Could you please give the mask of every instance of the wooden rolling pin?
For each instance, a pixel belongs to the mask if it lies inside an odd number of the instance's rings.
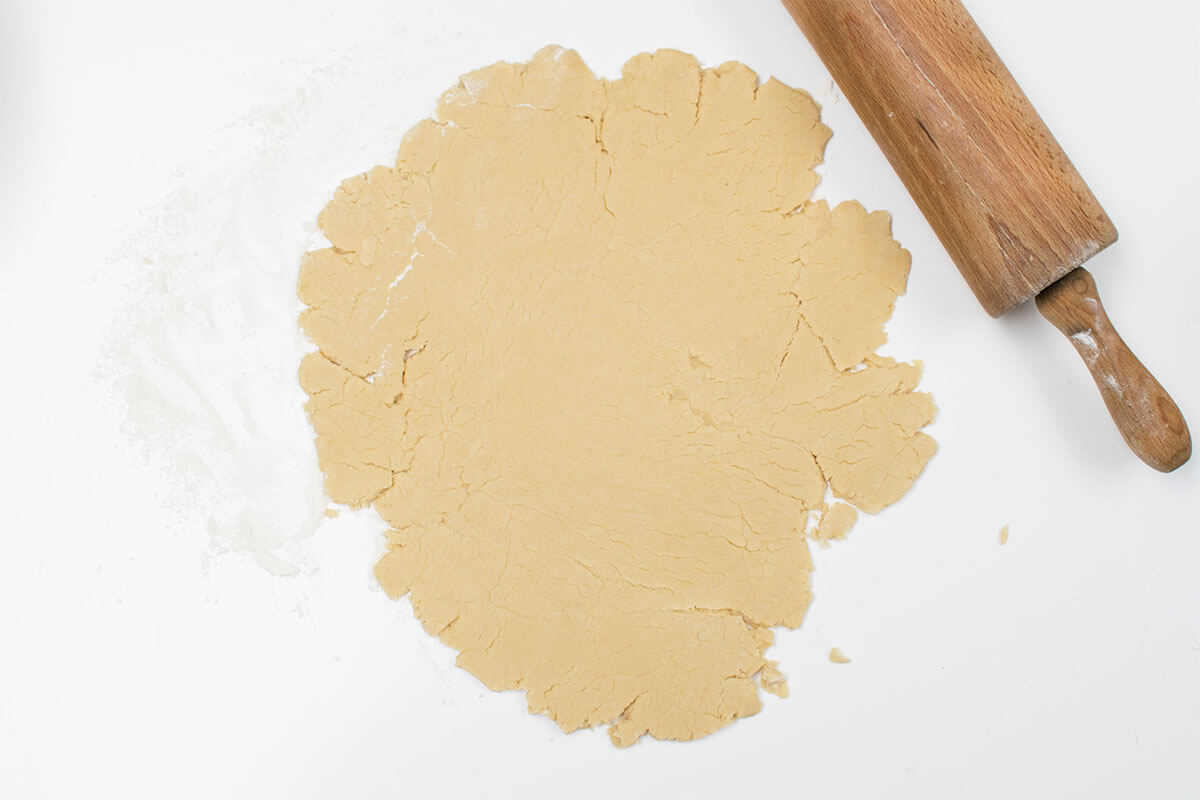
[[[995,318],[1034,296],[1041,314],[1068,336],[1088,366],[1112,416],[1130,448],[1155,470],[1172,471],[1187,461],[1191,453],[1190,433],[1178,407],[1117,334],[1101,305],[1092,276],[1079,265],[1117,239],[1115,227],[959,0],[782,0],[907,187],[984,308]]]

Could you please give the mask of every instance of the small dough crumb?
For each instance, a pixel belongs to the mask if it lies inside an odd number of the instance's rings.
[[[324,511],[324,516],[331,519],[339,517],[339,511],[335,508],[331,507],[327,507]]]
[[[426,631],[457,651],[457,662],[492,690],[523,690],[530,712],[549,715],[565,732],[604,724],[619,747],[641,738],[693,740],[761,710],[760,689],[781,686],[765,658],[775,627],[797,628],[809,607],[811,558],[803,524],[829,493],[845,502],[829,511],[824,538],[844,536],[858,509],[875,514],[905,494],[937,447],[922,430],[936,413],[931,397],[917,390],[922,366],[877,355],[896,297],[904,291],[911,259],[892,236],[888,213],[811,198],[829,132],[812,97],[733,62],[704,70],[690,54],[666,50],[634,56],[616,81],[597,79],[574,51],[549,47],[524,64],[499,63],[465,75],[404,138],[394,164],[345,180],[317,220],[331,246],[305,254],[299,278],[302,327],[318,347],[302,362],[299,375],[329,498],[354,509],[371,505],[391,528],[374,574],[391,598],[407,596]]]
[[[839,648],[835,647],[830,650],[828,658],[832,663],[843,664],[850,663],[851,659],[847,657],[841,652]]]
[[[1005,524],[1000,531],[999,536],[999,544],[1002,546],[1007,544],[1009,536],[1009,525]]]
[[[790,695],[786,677],[778,668],[778,662],[773,660],[767,660],[759,674],[760,683],[763,689],[781,698],[786,698]]]

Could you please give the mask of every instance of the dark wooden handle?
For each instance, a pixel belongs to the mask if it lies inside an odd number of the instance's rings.
[[[1191,439],[1187,425],[1177,405],[1116,332],[1101,303],[1094,280],[1087,270],[1079,267],[1038,294],[1035,303],[1043,316],[1068,337],[1087,365],[1119,430],[1131,449],[1147,464],[1163,472],[1173,471],[1186,462],[1191,456]]]
[[[1114,226],[1003,63],[959,0],[782,0],[891,163],[985,309],[995,317],[1033,296],[1118,238]]]

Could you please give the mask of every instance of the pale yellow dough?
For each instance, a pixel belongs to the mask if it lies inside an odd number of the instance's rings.
[[[851,660],[842,653],[839,648],[835,647],[830,650],[828,658],[830,662],[838,664],[844,664],[851,663]]]
[[[867,512],[877,512],[904,494],[936,447],[920,430],[935,414],[930,397],[914,391],[921,369],[875,355],[895,298],[905,287],[910,257],[891,238],[887,213],[809,201],[828,132],[810,96],[733,63],[702,71],[693,57],[672,50],[636,56],[616,81],[597,80],[573,51],[546,47],[528,64],[498,64],[466,75],[404,139],[396,164],[345,181],[318,220],[332,247],[306,254],[299,280],[303,327],[320,349],[303,360],[300,375],[330,498],[355,507],[372,504],[392,528],[375,574],[390,596],[408,595],[426,630],[460,652],[457,661],[491,689],[524,689],[531,712],[547,714],[566,731],[607,723],[614,743],[628,746],[646,733],[661,739],[693,740],[760,709],[758,683],[783,693],[783,675],[763,657],[775,626],[798,627],[810,602],[806,518],[827,490]]]
[[[821,509],[821,516],[815,531],[810,537],[819,543],[823,547],[828,547],[830,541],[844,538],[857,520],[857,512],[855,508],[845,503],[836,503],[826,509]]]

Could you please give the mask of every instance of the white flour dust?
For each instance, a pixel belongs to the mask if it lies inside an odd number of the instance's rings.
[[[189,528],[204,526],[211,532],[213,551],[249,553],[268,570],[283,575],[314,568],[302,544],[323,522],[326,502],[296,373],[300,358],[311,346],[298,330],[297,269],[302,252],[322,244],[313,221],[343,176],[371,167],[380,153],[394,152],[404,131],[427,111],[429,93],[415,103],[410,94],[424,91],[390,38],[313,73],[304,87],[214,134],[206,157],[182,169],[175,188],[140,215],[107,267],[128,291],[107,335],[99,373],[109,381],[125,435],[163,475],[158,493],[169,519]]]

